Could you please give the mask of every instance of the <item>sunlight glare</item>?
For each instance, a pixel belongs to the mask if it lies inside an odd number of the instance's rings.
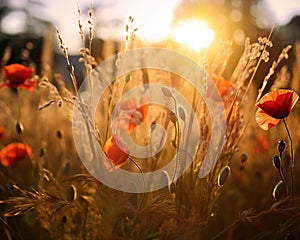
[[[173,18],[174,12],[177,5],[179,1],[178,0],[166,1],[153,0],[146,5],[144,4],[136,9],[135,18],[135,24],[138,28],[137,35],[142,39],[149,42],[157,42],[165,40],[170,36]]]
[[[195,51],[199,51],[204,48],[207,48],[213,40],[215,36],[215,32],[210,28],[207,26],[205,22],[203,22],[196,20],[189,20],[187,21],[181,21],[175,28],[173,32],[173,38],[174,38],[176,42],[186,45],[190,48]]]

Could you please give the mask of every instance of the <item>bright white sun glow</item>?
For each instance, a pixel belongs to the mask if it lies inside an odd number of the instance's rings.
[[[176,42],[183,44],[195,51],[199,51],[204,48],[207,48],[213,40],[215,36],[215,32],[207,26],[205,22],[203,22],[196,20],[188,20],[186,21],[182,21],[177,25],[173,31],[173,38],[174,38]]]

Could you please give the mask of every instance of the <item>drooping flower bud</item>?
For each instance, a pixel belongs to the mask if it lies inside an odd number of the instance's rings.
[[[74,185],[70,185],[67,189],[67,199],[68,201],[72,201],[76,200],[77,196],[77,191],[75,186]]]
[[[179,107],[178,111],[179,115],[180,118],[184,121],[185,121],[186,115],[185,116],[185,112],[183,108],[184,107]]]
[[[286,146],[286,145],[285,141],[281,140],[279,141],[278,142],[278,146],[277,144],[278,150],[281,154],[284,150]]]
[[[226,166],[222,168],[218,176],[218,184],[219,186],[223,186],[229,177],[230,173],[230,167],[228,166]]]
[[[18,122],[16,125],[16,131],[19,135],[23,133],[24,129],[23,125],[22,124]]]
[[[280,169],[281,165],[281,160],[279,156],[278,155],[274,155],[273,158],[273,166],[274,164],[275,168]]]
[[[176,186],[174,182],[171,182],[170,186],[169,184],[169,191],[171,194],[175,193],[176,190]]]
[[[173,96],[170,89],[166,87],[162,87],[161,89],[163,94],[164,94],[164,96],[168,97],[172,97]]]
[[[247,161],[247,155],[244,153],[243,152],[240,156],[241,163],[243,163]]]

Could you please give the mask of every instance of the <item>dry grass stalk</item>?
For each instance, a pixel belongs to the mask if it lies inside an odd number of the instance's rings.
[[[56,133],[56,138],[49,138],[48,142],[38,144],[41,148],[40,159],[44,159],[51,142],[57,144],[52,146],[59,154],[49,158],[53,163],[52,169],[58,170],[53,172],[39,167],[38,190],[24,190],[14,185],[20,196],[9,197],[0,201],[1,204],[12,205],[6,212],[6,216],[16,216],[34,209],[42,227],[51,233],[51,237],[59,239],[125,239],[173,239],[177,238],[186,239],[194,238],[199,239],[204,236],[204,231],[212,221],[217,211],[216,204],[224,184],[229,175],[229,167],[234,155],[239,149],[239,144],[247,125],[244,119],[244,110],[241,106],[247,95],[257,70],[262,61],[268,61],[269,55],[267,48],[273,46],[269,38],[259,38],[258,43],[250,44],[249,38],[246,40],[244,53],[233,74],[230,81],[234,83],[237,89],[233,96],[226,121],[227,127],[225,146],[220,158],[215,167],[206,178],[198,179],[198,171],[206,153],[211,135],[209,112],[203,100],[198,95],[188,96],[191,103],[200,120],[201,143],[190,169],[180,178],[175,183],[176,167],[173,176],[165,176],[169,182],[169,186],[156,192],[146,193],[143,205],[139,207],[141,195],[123,193],[109,188],[100,183],[83,169],[82,165],[76,170],[69,169],[68,163],[74,164],[75,155],[68,148],[70,144],[65,140],[67,124],[61,124],[58,129],[51,129],[50,133]],[[40,79],[38,89],[40,96],[40,105],[38,109],[46,114],[56,105],[60,108],[65,107],[65,102],[79,109],[85,120],[82,124],[92,126],[89,130],[90,138],[96,135],[101,145],[109,137],[109,124],[112,110],[119,98],[130,88],[130,84],[144,84],[159,79],[156,75],[163,74],[162,80],[173,80],[184,81],[179,77],[157,71],[143,71],[135,72],[116,80],[108,91],[103,103],[100,115],[101,126],[93,126],[94,122],[90,114],[89,104],[78,101],[74,106],[78,96],[74,97],[71,91],[67,89],[61,76],[56,75],[55,79],[58,89],[45,78]],[[143,166],[138,169],[153,170],[166,163],[173,153],[178,153],[177,167],[189,157],[179,145],[179,139],[182,133],[178,122],[179,117],[186,125],[192,116],[185,116],[185,109],[177,104],[176,100],[169,91],[164,93],[171,98],[165,105],[170,105],[174,112],[153,106],[157,112],[152,116],[151,121],[161,123],[170,135],[165,148],[153,157],[145,160]],[[258,214],[251,210],[244,211],[230,228],[241,222],[257,225],[263,221],[266,214],[287,216],[282,226],[276,233],[281,235],[296,227],[299,220],[299,212],[295,205],[293,209],[289,209],[285,202],[281,202],[268,211]],[[93,25],[91,6],[89,13],[88,28],[88,47],[86,47],[86,39],[81,21],[78,20],[79,32],[82,40],[81,59],[85,64],[87,75],[96,74],[92,70],[97,64],[92,55]],[[230,42],[222,40],[218,46],[225,51],[220,51],[214,62],[210,63],[204,58],[205,69],[222,76],[232,50]],[[129,23],[126,27],[125,52],[136,48],[136,30],[133,26],[134,19],[130,16]],[[76,94],[78,89],[73,67],[69,60],[68,49],[57,29],[59,45],[64,54]],[[288,45],[282,52],[264,80],[263,89],[279,63],[285,58],[290,47]],[[119,54],[115,64],[117,75],[122,63],[121,54]],[[147,142],[147,139],[141,132],[137,132],[135,136]],[[190,93],[190,85],[182,91]],[[224,178],[224,168],[228,172]],[[169,85],[176,84],[172,81]],[[17,195],[13,191],[11,195]]]

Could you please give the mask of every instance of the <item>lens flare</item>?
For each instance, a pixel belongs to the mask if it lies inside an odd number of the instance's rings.
[[[173,33],[173,37],[175,41],[181,44],[187,45],[188,47],[197,52],[204,48],[206,48],[210,45],[213,40],[215,36],[215,32],[210,28],[206,25],[206,23],[201,21],[195,20],[189,20],[187,21],[182,21],[174,28]]]

